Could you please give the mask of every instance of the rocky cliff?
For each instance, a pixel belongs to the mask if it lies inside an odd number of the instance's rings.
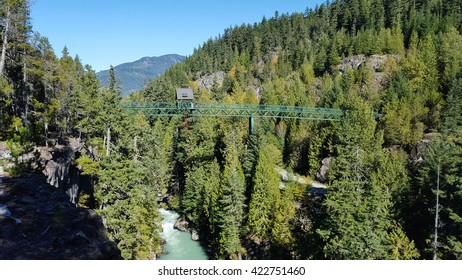
[[[0,259],[59,260],[84,259],[88,260],[105,259],[121,259],[120,252],[115,243],[108,240],[107,233],[101,218],[93,210],[76,207],[69,199],[67,195],[46,182],[46,177],[41,174],[34,174],[27,177],[0,177]]]
[[[47,183],[68,194],[70,203],[77,204],[80,193],[92,194],[92,188],[89,176],[82,176],[80,170],[74,163],[84,149],[86,149],[82,143],[75,138],[71,138],[65,145],[56,145],[50,148],[42,147],[37,148],[39,159],[38,158],[39,165],[43,167],[43,172],[47,178]]]
[[[49,147],[36,147],[32,153],[21,158],[30,161],[36,172],[25,176],[10,176],[6,171],[12,165],[6,145],[0,146],[3,153],[0,164],[0,259],[92,259],[121,259],[121,253],[114,242],[109,241],[102,219],[91,209],[77,207],[79,197],[82,193],[92,195],[92,188],[89,176],[82,176],[79,168],[74,164],[75,160],[83,150],[87,148],[76,139],[71,139],[66,144]]]

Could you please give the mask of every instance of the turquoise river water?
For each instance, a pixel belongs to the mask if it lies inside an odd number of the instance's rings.
[[[207,260],[208,256],[203,248],[200,243],[191,239],[191,234],[188,232],[182,232],[173,228],[174,224],[179,217],[179,214],[174,211],[166,210],[160,207],[159,211],[163,218],[162,224],[163,230],[161,236],[166,242],[164,246],[166,253],[159,256],[157,259],[162,260]]]

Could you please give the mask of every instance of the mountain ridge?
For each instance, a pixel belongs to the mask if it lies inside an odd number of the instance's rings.
[[[127,62],[114,66],[114,70],[116,78],[120,83],[122,91],[122,95],[126,96],[133,92],[140,90],[145,86],[146,82],[155,78],[161,75],[174,64],[184,61],[186,57],[178,54],[167,54],[160,56],[145,56],[133,62]],[[108,86],[109,70],[102,70],[96,74],[102,85]]]

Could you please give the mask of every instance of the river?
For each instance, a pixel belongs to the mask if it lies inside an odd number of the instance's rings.
[[[163,233],[162,231],[161,236],[166,242],[164,245],[165,254],[160,255],[157,259],[162,260],[207,260],[208,256],[203,248],[200,243],[191,239],[191,234],[188,232],[182,232],[178,230],[173,227],[179,216],[177,212],[160,208],[159,211],[163,219],[161,224],[163,228]]]

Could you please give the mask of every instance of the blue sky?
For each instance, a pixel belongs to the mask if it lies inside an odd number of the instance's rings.
[[[192,1],[182,0],[130,0],[34,0],[31,10],[33,30],[48,38],[58,56],[66,44],[72,56],[78,54],[84,64],[90,64],[94,70],[98,71],[126,62],[134,61],[145,56],[157,56],[174,53],[182,55],[191,55],[194,49],[210,38],[214,38],[223,32],[225,28],[246,23],[260,22],[263,16],[272,17],[276,10],[280,13],[304,12],[307,7],[314,8],[316,4],[324,3],[326,0],[230,0],[226,1],[196,0]]]

